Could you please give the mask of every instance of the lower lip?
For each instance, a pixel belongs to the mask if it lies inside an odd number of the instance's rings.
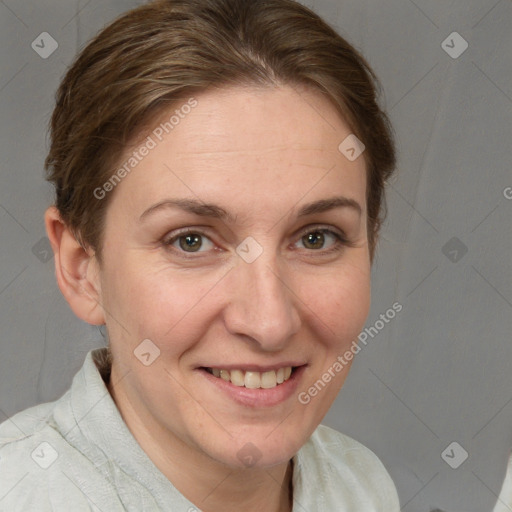
[[[236,386],[230,382],[226,381],[221,378],[216,377],[203,369],[197,369],[203,377],[236,402],[242,405],[250,407],[270,407],[278,405],[284,402],[295,394],[306,365],[295,368],[289,379],[278,385],[273,388],[267,389],[260,388],[256,389],[250,389],[243,386]]]

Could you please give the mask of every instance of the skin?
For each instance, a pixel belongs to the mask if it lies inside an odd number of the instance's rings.
[[[313,91],[283,86],[278,88],[235,88],[210,91],[197,95],[198,105],[116,186],[107,211],[102,266],[98,262],[92,249],[82,249],[52,206],[46,211],[46,228],[54,250],[58,285],[76,315],[90,324],[106,324],[114,359],[109,389],[130,431],[157,467],[183,495],[205,511],[291,511],[290,460],[315,430],[334,400],[347,375],[349,364],[306,406],[298,402],[298,392],[309,389],[349,346],[363,328],[370,306],[370,263],[366,224],[366,182],[364,157],[351,162],[338,151],[338,145],[352,132],[327,100]],[[220,391],[195,369],[199,366],[221,367],[238,363],[268,365],[294,360],[307,364],[296,392],[283,403],[269,408],[242,406]],[[162,208],[139,219],[144,211],[166,198],[196,199],[223,207],[237,222],[195,215],[176,208]],[[361,214],[347,206],[297,219],[297,210],[307,203],[340,195],[359,202]],[[149,339],[160,349],[160,356],[147,367],[132,353],[143,339]],[[238,245],[250,235],[264,250],[256,260],[248,264],[235,252]],[[186,253],[183,239],[164,245],[182,227],[201,235],[202,246]],[[253,467],[244,467],[236,453],[249,442],[256,446],[261,456]],[[318,242],[318,227],[344,232],[351,244],[345,246],[328,233]]]

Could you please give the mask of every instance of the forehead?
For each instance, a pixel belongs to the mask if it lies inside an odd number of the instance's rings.
[[[129,203],[139,208],[146,206],[147,201],[161,199],[165,196],[183,196],[211,200],[223,194],[228,200],[244,195],[245,199],[266,196],[270,191],[273,197],[296,202],[309,191],[313,194],[333,195],[333,188],[357,199],[364,206],[366,180],[364,158],[349,162],[337,147],[352,132],[332,104],[318,92],[303,88],[284,86],[271,88],[237,87],[207,91],[178,103],[152,121],[135,146],[129,148],[122,157],[126,162],[134,150],[145,145],[151,148],[118,187],[116,194],[130,199]]]
[[[332,157],[339,156],[339,138],[347,136],[350,132],[348,125],[343,121],[331,103],[317,91],[302,87],[281,86],[283,87],[235,87],[207,91],[196,97],[197,105],[180,122],[172,131],[176,143],[174,153],[177,157],[211,152],[212,156],[216,154],[227,154],[239,151],[246,153],[253,151],[257,154],[267,151],[292,151],[313,150],[321,151]],[[153,123],[157,127],[169,117],[167,112]],[[191,133],[187,128],[201,129],[197,137],[190,137]],[[181,107],[177,103],[177,111]]]

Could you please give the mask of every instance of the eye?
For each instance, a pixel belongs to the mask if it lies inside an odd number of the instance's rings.
[[[201,232],[189,231],[183,231],[185,232],[178,233],[163,242],[165,246],[172,246],[180,252],[192,253],[205,252],[213,247],[213,242]],[[205,248],[205,251],[201,251],[202,248]]]
[[[302,243],[304,249],[308,249],[308,252],[315,252],[323,254],[329,254],[332,252],[341,251],[346,246],[354,246],[345,236],[342,232],[338,232],[324,227],[310,227],[300,234],[300,238],[296,243]],[[215,248],[215,244],[203,232],[192,230],[189,228],[175,233],[162,241],[164,247],[185,258],[194,258],[193,254],[205,253]]]
[[[301,242],[303,244],[304,248],[316,251],[330,252],[342,249],[344,245],[348,246],[350,243],[343,234],[334,231],[326,228],[319,228],[313,229],[309,228],[308,230],[302,233],[301,237],[297,243]],[[325,244],[329,244],[327,248]]]

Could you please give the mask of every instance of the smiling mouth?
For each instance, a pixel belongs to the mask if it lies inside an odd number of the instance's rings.
[[[289,366],[274,370],[263,372],[236,370],[230,370],[215,368],[209,368],[205,367],[201,368],[203,370],[218,378],[231,383],[236,386],[251,389],[269,389],[277,387],[287,381],[295,371],[296,367]]]

